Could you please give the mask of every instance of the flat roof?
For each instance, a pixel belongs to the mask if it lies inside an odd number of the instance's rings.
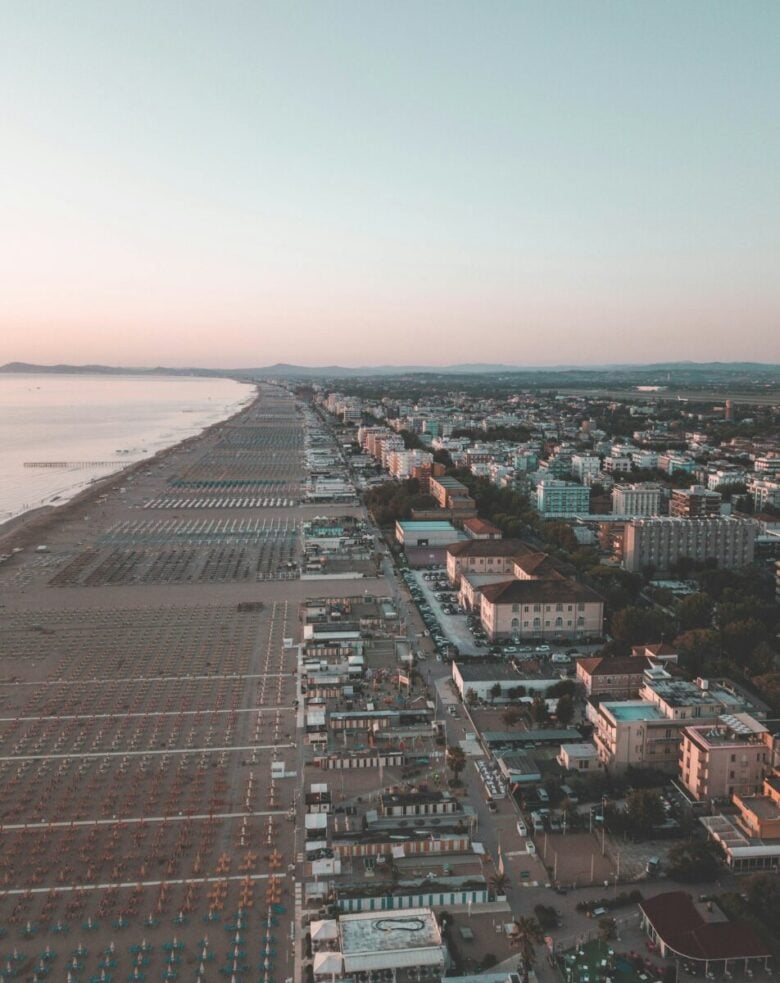
[[[625,722],[643,720],[666,719],[655,705],[645,701],[619,701],[615,702],[603,702],[599,705],[610,712],[616,721]]]
[[[396,520],[399,527],[405,530],[408,529],[414,531],[426,530],[435,531],[449,531],[456,532],[454,527],[448,520]]]
[[[441,946],[441,934],[432,910],[425,908],[416,908],[397,913],[364,912],[344,915],[339,918],[339,928],[341,940],[341,949],[346,961],[350,957],[369,956],[377,953],[394,954],[393,958],[397,959],[404,953],[414,954],[415,958],[419,957],[421,949]],[[390,965],[385,962],[381,965]]]
[[[583,742],[581,743],[563,743],[561,746],[561,751],[566,753],[569,757],[584,758],[597,756],[597,748],[592,744]]]

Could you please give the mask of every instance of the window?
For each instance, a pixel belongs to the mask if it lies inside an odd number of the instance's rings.
[[[520,605],[518,604],[513,604],[512,607],[512,611],[517,613],[520,609]]]
[[[557,603],[556,606],[556,611],[561,612],[565,609],[562,603]]]

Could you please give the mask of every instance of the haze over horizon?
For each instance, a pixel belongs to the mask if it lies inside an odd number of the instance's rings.
[[[503,363],[532,366],[693,361],[780,361],[780,195],[780,129],[778,119],[780,6],[770,1],[739,5],[699,0],[673,5],[594,2],[335,4],[108,4],[75,0],[71,4],[7,4],[0,13],[0,81],[7,98],[2,132],[0,362],[236,367],[286,363],[332,365]]]

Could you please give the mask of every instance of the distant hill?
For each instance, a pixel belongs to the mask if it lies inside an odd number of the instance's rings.
[[[120,375],[134,374],[147,375],[211,375],[224,376],[227,372],[211,369],[187,368],[145,367],[117,367],[101,365],[73,365],[67,364],[43,365],[21,362],[11,362],[0,366],[0,373],[7,374],[97,374]]]
[[[13,362],[0,366],[0,374],[28,373],[43,374],[131,374],[193,376],[212,376],[242,378],[353,378],[371,376],[403,376],[424,374],[441,376],[488,375],[523,375],[590,378],[595,375],[617,378],[657,378],[667,374],[688,379],[695,377],[761,377],[765,379],[780,378],[780,365],[755,362],[717,362],[699,363],[683,361],[670,363],[534,366],[482,363],[464,363],[445,366],[417,365],[388,365],[353,367],[337,366],[305,366],[283,363],[253,368],[219,369],[196,367],[183,368],[153,367],[120,367],[100,365],[40,365],[22,362]]]

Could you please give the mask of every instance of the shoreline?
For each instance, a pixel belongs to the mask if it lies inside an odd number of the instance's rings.
[[[0,524],[0,554],[15,549],[23,549],[31,545],[31,538],[43,533],[59,520],[71,518],[74,511],[88,505],[102,493],[110,491],[137,472],[163,460],[172,453],[204,437],[252,409],[260,398],[256,383],[251,383],[254,387],[254,397],[236,412],[173,444],[160,450],[148,457],[132,462],[125,467],[102,478],[97,478],[71,498],[59,505],[44,505],[31,509]]]

